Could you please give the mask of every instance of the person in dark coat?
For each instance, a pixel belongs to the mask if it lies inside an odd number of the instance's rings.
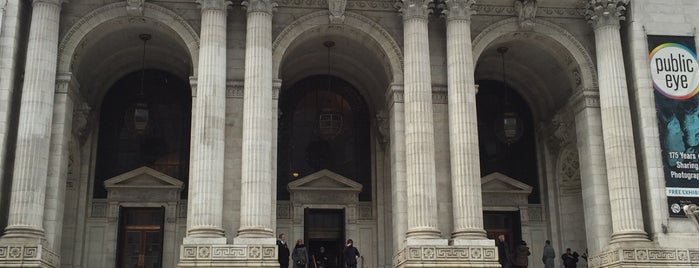
[[[501,234],[502,235],[499,235],[496,241],[496,245],[498,249],[498,253],[499,263],[501,264],[502,268],[508,268],[509,266],[509,247],[506,241],[505,240],[505,236]]]
[[[276,243],[278,248],[278,261],[280,265],[280,268],[288,268],[289,266],[289,260],[290,252],[288,246],[286,242],[286,237],[284,233],[280,234],[278,239]]]
[[[307,268],[308,262],[308,253],[302,239],[298,239],[295,247],[292,253],[292,259],[294,263],[294,268]]]
[[[529,250],[525,241],[521,241],[519,245],[516,248],[513,255],[512,260],[511,258],[513,268],[526,268],[528,265],[528,256],[532,254]]]
[[[563,263],[565,268],[576,268],[579,256],[576,251],[571,254],[571,249],[567,247],[566,252],[566,253],[562,255]]]
[[[346,246],[343,251],[344,259],[347,268],[356,268],[357,266],[358,259],[360,255],[358,250],[353,246],[353,240],[348,238]]]

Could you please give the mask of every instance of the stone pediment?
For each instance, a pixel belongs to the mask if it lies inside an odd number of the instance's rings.
[[[501,193],[520,194],[524,194],[529,195],[532,191],[533,187],[519,181],[504,174],[498,172],[494,172],[486,176],[481,179],[481,188],[483,193]]]
[[[310,191],[338,191],[361,192],[362,188],[361,184],[354,181],[341,175],[325,169],[314,173],[292,182],[288,184],[288,189],[293,192],[301,190]]]
[[[176,189],[183,189],[183,182],[179,180],[153,169],[145,166],[139,168],[132,170],[109,179],[104,182],[104,185],[107,190],[121,188],[139,188]]]

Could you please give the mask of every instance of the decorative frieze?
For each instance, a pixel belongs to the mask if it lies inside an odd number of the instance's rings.
[[[0,246],[0,267],[29,267],[56,268],[60,267],[60,259],[58,255],[41,245],[24,245],[18,244],[16,245],[4,245]]]
[[[249,267],[251,261],[255,261],[267,263],[277,263],[278,266],[276,245],[273,244],[269,245],[182,245],[179,267],[190,267],[203,262],[214,262],[218,264],[212,266],[241,267]]]
[[[494,245],[492,246],[476,246],[472,247],[464,246],[408,246],[400,250],[394,257],[394,267],[418,267],[413,265],[429,263],[435,267],[464,267],[464,263],[479,264],[479,267],[492,267],[484,264],[490,263],[496,265],[498,260],[497,249]]]
[[[240,80],[228,80],[226,83],[226,98],[235,98],[242,99],[244,95],[244,81]]]
[[[596,256],[591,256],[589,262],[589,267],[674,267],[685,266],[689,267],[699,262],[699,250],[693,249],[671,249],[649,248],[636,248],[634,249],[624,248],[606,251]]]

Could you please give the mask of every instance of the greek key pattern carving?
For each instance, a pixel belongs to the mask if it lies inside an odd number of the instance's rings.
[[[404,266],[404,264],[427,262],[434,264],[442,263],[445,265],[448,263],[459,263],[467,260],[484,262],[497,262],[497,249],[495,246],[489,247],[443,246],[408,246],[397,253],[394,260],[394,266]]]
[[[10,264],[17,265],[19,260],[21,264],[27,267],[59,267],[60,263],[60,260],[58,255],[40,246],[34,245],[9,245],[5,246],[0,246],[0,267],[16,267],[14,266],[5,266],[5,264]],[[40,264],[44,265],[39,266]]]
[[[657,264],[687,265],[695,263],[699,261],[699,250],[677,249],[661,249],[644,248],[640,249],[621,249],[603,252],[600,255],[591,257],[589,262],[591,267],[618,266],[634,266],[634,264],[644,264],[644,266],[649,266],[648,264],[658,263]]]
[[[206,245],[184,245],[181,255],[181,259],[185,262],[192,261],[202,261],[206,260],[211,261],[243,261],[250,260],[277,261],[276,253],[277,253],[276,245],[249,245],[245,246],[239,245],[214,245],[210,246]]]

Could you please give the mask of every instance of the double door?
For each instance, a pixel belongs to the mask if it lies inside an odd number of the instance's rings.
[[[124,268],[162,268],[163,233],[163,228],[164,208],[121,208],[120,216],[119,241],[119,249],[117,267]]]

